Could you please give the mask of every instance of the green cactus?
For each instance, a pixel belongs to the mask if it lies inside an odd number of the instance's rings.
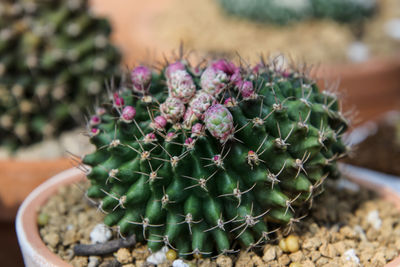
[[[293,1],[289,0],[218,0],[222,7],[229,13],[261,22],[268,23],[272,23],[282,25],[288,24],[308,18],[312,16],[312,8],[310,0],[297,0]]]
[[[364,18],[372,16],[375,13],[377,5],[376,0],[290,0],[218,0],[222,7],[229,13],[257,21],[283,25],[306,19],[317,18],[326,18],[345,23],[356,22],[362,21]]]
[[[313,4],[314,14],[315,12],[315,17],[332,19],[343,23],[360,22],[367,18],[372,16],[376,12],[377,6],[377,0],[332,0],[328,1],[322,0],[311,0]]]
[[[347,148],[341,141],[341,134],[347,129],[347,122],[339,110],[338,100],[334,93],[319,90],[315,82],[299,70],[278,68],[276,62],[267,63],[263,60],[253,68],[239,67],[226,60],[211,61],[208,66],[194,68],[185,60],[180,60],[158,71],[140,66],[131,71],[131,81],[125,81],[110,94],[109,101],[97,108],[88,125],[88,133],[97,150],[83,157],[83,166],[91,183],[88,193],[88,197],[100,199],[100,207],[106,214],[105,223],[110,226],[117,225],[121,235],[136,234],[137,240],[146,240],[149,248],[154,252],[165,245],[177,250],[181,258],[190,255],[207,257],[213,254],[235,252],[234,243],[250,249],[267,240],[269,232],[279,226],[289,228],[300,219],[302,208],[308,207],[314,196],[322,190],[324,180],[328,177],[338,177],[336,159],[346,154]]]
[[[13,150],[22,145],[28,145],[81,124],[81,113],[89,106],[88,97],[98,94],[106,78],[118,72],[120,57],[118,50],[111,45],[109,37],[111,30],[109,23],[104,19],[95,17],[89,12],[87,0],[59,1],[37,1],[29,0],[17,1],[7,0],[0,3],[0,144]]]

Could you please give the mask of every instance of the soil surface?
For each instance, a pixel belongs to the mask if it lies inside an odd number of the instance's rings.
[[[216,0],[189,1],[185,0],[168,0],[168,6],[153,17],[149,30],[153,36],[149,40],[172,48],[177,47],[181,41],[187,48],[209,53],[234,55],[238,51],[244,59],[254,60],[258,53],[283,53],[291,56],[298,60],[303,60],[309,63],[337,63],[351,61],[348,55],[352,51],[350,47],[354,42],[359,41],[366,45],[368,51],[365,59],[375,56],[390,56],[398,50],[400,40],[396,40],[387,34],[389,22],[400,17],[400,0],[380,0],[379,12],[365,23],[362,39],[357,39],[350,26],[329,20],[315,20],[300,22],[287,26],[279,26],[254,22],[226,14]],[[354,49],[363,54],[355,45]]]
[[[196,259],[185,262],[190,266],[288,266],[292,267],[301,266],[361,266],[383,266],[397,256],[400,250],[400,215],[398,210],[391,204],[381,199],[375,194],[345,180],[341,180],[339,183],[328,181],[325,193],[316,198],[308,216],[295,224],[290,237],[284,237],[283,232],[279,230],[272,234],[270,243],[255,251],[242,251],[235,255],[221,256],[211,259]],[[150,255],[146,246],[138,243],[132,248],[121,248],[115,253],[101,257],[92,257],[74,256],[73,246],[77,244],[91,244],[90,233],[96,225],[102,222],[103,215],[92,202],[85,198],[84,192],[89,184],[81,183],[61,188],[58,194],[51,197],[47,203],[39,212],[39,216],[43,225],[40,229],[40,234],[49,249],[74,266],[124,266],[128,267],[139,266],[146,266],[146,258]],[[157,266],[171,266],[173,261],[168,261]],[[117,240],[118,236],[116,231],[112,231],[112,238]]]

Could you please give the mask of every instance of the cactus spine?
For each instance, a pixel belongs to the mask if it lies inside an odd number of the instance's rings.
[[[272,62],[262,61],[253,68],[235,65],[231,62],[224,60],[213,61],[194,72],[190,64],[181,60],[164,67],[162,71],[150,70],[140,65],[131,72],[132,82],[123,83],[94,116],[97,123],[88,126],[88,131],[97,150],[83,158],[83,163],[90,166],[87,176],[91,183],[88,193],[89,197],[100,199],[100,207],[106,214],[105,223],[110,226],[117,225],[122,235],[135,233],[139,240],[146,240],[150,250],[155,251],[165,245],[177,250],[181,257],[192,255],[205,257],[221,253],[229,253],[238,248],[232,244],[240,244],[245,248],[252,248],[268,240],[269,232],[279,226],[290,228],[299,218],[301,211],[323,187],[324,180],[328,177],[337,177],[336,159],[346,154],[346,147],[341,140],[341,134],[347,129],[347,122],[341,114],[337,97],[332,93],[319,91],[314,81],[301,71],[292,68],[280,69]],[[136,75],[151,72],[151,79],[139,79]],[[124,118],[125,110],[129,110],[129,119]],[[137,87],[148,89],[138,92]]]
[[[7,0],[0,2],[0,145],[14,149],[21,145],[28,145],[40,140],[44,137],[56,135],[62,131],[79,125],[80,114],[88,107],[88,97],[98,94],[101,90],[104,79],[116,72],[120,58],[119,52],[110,44],[109,37],[111,30],[110,26],[106,20],[94,17],[88,10],[87,0],[57,1],[15,1]]]

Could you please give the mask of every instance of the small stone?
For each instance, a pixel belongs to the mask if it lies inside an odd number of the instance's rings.
[[[171,249],[169,249],[166,253],[166,257],[168,261],[173,261],[177,258],[177,254],[175,250]]]
[[[174,260],[172,264],[172,267],[188,267],[190,266],[181,259],[176,259],[178,260]]]
[[[286,241],[283,237],[279,242],[279,248],[284,252],[289,252],[288,248],[287,247]]]
[[[377,263],[382,266],[385,265],[386,261],[385,257],[383,252],[378,252],[372,257],[371,262],[372,264],[376,264]]]
[[[379,230],[382,224],[382,220],[380,219],[378,210],[372,210],[374,211],[370,211],[367,216],[367,222],[371,225],[372,225],[374,229]]]
[[[290,257],[289,259],[288,255],[284,254],[278,258],[278,262],[282,267],[282,265],[285,266],[289,264],[290,262]]]
[[[102,262],[99,266],[100,267],[119,267],[122,265],[115,259],[108,259],[110,260],[106,260]]]
[[[97,256],[90,256],[89,258],[88,267],[96,267],[100,264],[101,258]]]
[[[263,267],[265,265],[262,260],[258,255],[254,255],[252,258],[252,264],[257,267]]]
[[[343,256],[345,260],[354,262],[358,264],[360,263],[360,261],[356,254],[356,251],[354,249],[350,249],[344,252]]]
[[[266,246],[264,249],[264,254],[262,258],[264,262],[269,263],[267,262],[271,261],[275,260],[276,256],[276,252],[275,247],[271,246]]]
[[[65,232],[63,239],[63,245],[66,246],[76,243],[77,243],[78,239],[75,229],[70,229]]]
[[[321,253],[318,251],[312,251],[309,256],[310,256],[312,261],[315,262],[321,257]]]
[[[302,251],[297,251],[297,252],[289,254],[289,257],[292,262],[296,263],[300,262],[305,259],[305,257]]]
[[[93,244],[100,243],[104,243],[108,241],[112,236],[112,232],[111,231],[106,225],[101,223],[102,224],[97,224],[90,233],[90,239],[92,243]]]
[[[396,250],[391,248],[388,249],[387,248],[384,252],[384,255],[386,260],[389,261],[396,257],[398,254]]]
[[[137,267],[147,266],[146,265],[146,264],[145,260],[136,260],[135,265]]]
[[[289,235],[286,239],[286,245],[289,252],[296,252],[298,251],[300,247],[299,240],[298,236],[293,235]]]
[[[126,264],[131,263],[133,259],[131,254],[129,250],[130,249],[125,248],[121,248],[113,255],[115,255],[118,261],[122,264]]]
[[[121,266],[123,267],[136,267],[135,264],[129,263],[130,264],[125,264]]]
[[[356,237],[356,233],[352,228],[348,226],[343,226],[345,227],[342,227],[339,231],[341,234],[347,238],[348,238],[352,239]]]
[[[323,266],[323,265],[328,263],[329,261],[329,259],[325,257],[321,257],[315,262],[317,266]]]
[[[223,267],[231,267],[232,265],[232,259],[229,257],[225,255],[221,255],[217,257],[216,262],[218,266]]]
[[[298,262],[293,262],[288,266],[291,267],[303,267],[301,266],[303,265]]]
[[[337,252],[341,255],[343,255],[346,250],[346,246],[344,242],[342,241],[340,241],[333,244],[333,245]]]
[[[164,246],[162,249],[152,254],[146,259],[147,263],[157,265],[162,263],[166,261],[167,260],[166,256],[166,252],[169,250],[168,247]]]
[[[83,256],[76,256],[72,259],[71,264],[75,267],[84,267],[88,266],[88,258]]]
[[[302,247],[308,250],[318,249],[321,245],[322,244],[321,240],[317,237],[312,237],[314,238],[309,238],[307,239],[303,242]]]
[[[301,261],[301,266],[304,267],[315,267],[315,264],[310,260],[308,259],[306,260],[302,262]]]
[[[60,240],[59,236],[58,234],[53,232],[54,233],[50,233],[44,236],[43,239],[48,245],[54,248],[56,247]]]
[[[207,258],[208,259],[203,259],[199,260],[198,265],[198,267],[217,267],[217,264],[216,263],[211,261],[211,259]]]
[[[248,253],[241,252],[239,255],[239,257],[235,265],[237,267],[244,267],[249,266],[249,263],[251,260],[250,254]]]

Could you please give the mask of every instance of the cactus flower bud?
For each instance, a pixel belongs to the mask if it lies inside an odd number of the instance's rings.
[[[154,124],[153,122],[152,127],[158,129],[162,129],[166,127],[167,123],[167,121],[165,117],[161,116],[158,116],[154,118]]]
[[[196,87],[191,75],[186,71],[184,70],[178,70],[172,73],[171,73],[167,82],[168,87],[170,96],[180,99],[183,103],[188,103],[192,97],[193,97],[196,92]]]
[[[134,107],[130,106],[125,106],[123,110],[121,115],[121,119],[125,122],[131,122],[134,118],[136,114],[136,109]]]
[[[91,117],[90,121],[90,125],[95,126],[93,125],[97,125],[101,123],[101,120],[99,116],[95,115]]]
[[[165,75],[167,79],[170,79],[172,73],[173,73],[179,70],[185,70],[185,66],[182,62],[178,61],[176,62],[171,64],[167,67],[165,71]]]
[[[134,68],[131,73],[131,79],[133,86],[133,91],[135,92],[144,94],[148,92],[148,90],[151,80],[151,73],[150,69],[144,66],[139,66],[135,68]]]
[[[205,113],[205,117],[204,119],[207,130],[211,133],[211,135],[220,140],[221,144],[228,140],[232,138],[234,133],[233,118],[230,112],[227,108],[220,104],[216,104],[207,109]]]
[[[172,122],[172,123],[176,122],[183,117],[183,116],[185,112],[185,106],[183,102],[179,99],[171,97],[168,97],[165,102],[160,105],[160,111],[163,117],[167,119],[168,122]]]
[[[216,103],[216,101],[214,97],[204,91],[200,90],[196,94],[189,104],[189,106],[192,110],[198,119],[203,119],[203,115],[206,110],[212,105]]]
[[[226,73],[221,70],[215,69],[211,66],[210,66],[203,72],[200,79],[200,83],[201,87],[206,93],[210,94],[215,97],[219,95],[226,87],[228,82],[229,82],[229,78]]]

